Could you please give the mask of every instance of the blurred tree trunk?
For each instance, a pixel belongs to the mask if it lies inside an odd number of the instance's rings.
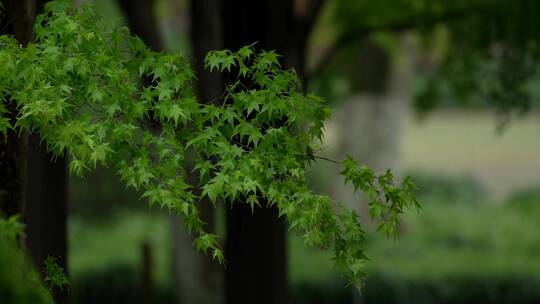
[[[187,304],[216,304],[223,303],[223,268],[206,255],[196,251],[193,247],[193,236],[188,234],[181,225],[181,221],[176,217],[172,217],[172,272],[174,283],[178,296],[178,303]],[[218,73],[210,73],[204,69],[204,58],[207,52],[221,47],[219,16],[219,0],[192,0],[190,4],[191,25],[190,30],[190,36],[192,44],[193,63],[198,80],[196,84],[197,94],[201,102],[207,102],[220,96],[222,92],[222,84]],[[215,209],[208,200],[204,198],[199,205],[199,211],[208,231],[215,231]],[[196,185],[199,177],[193,174],[190,178],[190,184]],[[191,172],[192,162],[186,172]]]
[[[54,163],[51,156],[45,149],[39,145],[39,136],[35,134],[30,135],[27,141],[27,147],[24,143],[26,140],[9,131],[7,143],[3,141],[0,145],[0,158],[1,178],[2,208],[6,214],[22,213],[26,229],[26,246],[38,268],[42,269],[45,259],[49,256],[55,257],[57,263],[64,268],[67,274],[66,224],[67,212],[65,162],[64,156],[58,157]],[[31,41],[33,36],[32,29],[35,15],[41,13],[45,1],[11,1],[3,1],[5,8],[5,14],[1,28],[4,34],[13,34],[21,44],[25,45]],[[67,290],[62,291],[55,288],[53,295],[56,303],[67,303]],[[12,116],[17,115],[14,106],[10,104]],[[7,193],[7,199],[5,204],[4,197]]]
[[[118,5],[123,12],[132,35],[138,36],[148,46],[154,51],[162,51],[163,47],[162,39],[158,27],[154,12],[154,6],[155,2],[152,0],[117,0]],[[154,285],[153,276],[153,257],[151,244],[145,241],[142,245],[141,276],[141,286],[143,298],[142,302],[146,304],[153,302]],[[141,86],[150,86],[152,81],[147,77],[143,79]]]
[[[337,126],[335,134],[340,136],[336,157],[338,158],[345,154],[350,155],[366,164],[379,173],[391,168],[395,168],[399,154],[400,141],[408,112],[411,96],[413,64],[413,43],[409,37],[400,38],[402,52],[399,58],[394,58],[384,49],[368,39],[364,44],[357,60],[353,68],[361,72],[356,81],[360,82],[360,92],[346,99],[344,103],[338,106],[333,120]],[[342,185],[343,181],[336,171],[331,193],[336,201],[342,202],[358,212],[361,220],[367,226],[371,225],[367,203],[363,197],[353,193],[352,187]],[[355,291],[357,298],[354,303],[361,303],[360,295]]]
[[[177,303],[186,304],[216,304],[223,303],[223,271],[222,267],[206,254],[196,251],[193,246],[194,237],[185,230],[180,219],[176,216],[171,216],[171,226],[172,272],[173,282],[177,297]],[[209,231],[215,231],[215,209],[208,200],[200,200],[199,211],[201,217],[206,224],[205,228]],[[190,182],[195,185],[198,180],[197,176],[191,175]],[[191,165],[186,169],[191,171]]]
[[[207,256],[196,251],[193,246],[193,237],[184,229],[180,219],[176,216],[170,216],[171,234],[171,272],[174,288],[177,294],[178,303],[187,304],[203,304],[221,303],[223,296],[222,269]],[[192,33],[194,64],[198,79],[198,92],[201,100],[210,100],[221,93],[221,80],[216,75],[205,72],[203,66],[203,60],[207,51],[218,48],[220,44],[218,13],[217,1],[198,0],[193,3],[191,8],[192,16]],[[124,12],[131,30],[134,34],[138,36],[155,51],[162,51],[163,43],[158,27],[154,12],[154,0],[139,0],[135,1],[117,0]],[[210,231],[214,230],[215,215],[214,209],[208,201],[202,201],[199,208],[201,217],[207,224],[206,228]],[[191,183],[196,184],[197,176],[190,176]],[[192,172],[188,167],[187,171]]]
[[[154,51],[161,51],[163,48],[163,44],[158,27],[157,21],[155,17],[154,10],[155,0],[117,0],[117,2],[124,13],[128,23],[128,26],[133,34],[137,35],[140,38]]]
[[[400,57],[392,57],[384,48],[367,39],[363,45],[356,62],[352,62],[356,70],[361,71],[354,81],[360,82],[359,92],[349,98],[337,109],[335,119],[338,125],[338,130],[335,134],[342,134],[339,143],[337,155],[349,154],[370,166],[378,172],[395,167],[399,153],[400,140],[411,97],[412,77],[414,56],[412,37],[402,37]],[[362,214],[367,214],[365,207],[349,187],[345,187],[340,179],[336,178],[332,193],[337,200],[345,202]],[[364,222],[369,219],[363,218]]]

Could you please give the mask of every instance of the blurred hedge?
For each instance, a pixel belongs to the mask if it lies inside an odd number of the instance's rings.
[[[78,277],[73,279],[73,287],[70,293],[70,304],[116,304],[120,303],[141,304],[149,304],[145,302],[144,291],[140,277],[140,272],[131,265],[123,264],[116,264],[104,269],[86,272]],[[161,285],[157,285],[152,288],[150,296],[150,303],[175,303],[174,293],[170,287]]]
[[[493,276],[489,275],[476,277],[464,276],[456,276],[436,279],[408,278],[395,274],[373,273],[368,279],[362,292],[361,299],[362,303],[391,304],[449,304],[453,303],[468,304],[515,304],[540,303],[540,281],[538,277],[516,276]],[[119,265],[104,272],[89,274],[77,280],[71,293],[70,303],[75,304],[143,303],[143,295],[136,275],[133,270]],[[310,281],[300,282],[291,286],[291,303],[298,304],[351,304],[354,296],[355,290],[346,287],[343,280],[329,280],[316,282]],[[173,290],[166,286],[155,286],[152,303],[175,303]],[[35,303],[33,302],[11,302],[15,303]]]
[[[408,173],[418,187],[417,194],[418,199],[424,204],[443,203],[460,204],[458,203],[473,204],[478,204],[482,202],[486,199],[487,193],[483,185],[477,180],[469,176],[447,176],[431,173],[413,171]]]
[[[455,276],[437,279],[405,278],[395,274],[385,274],[379,273],[371,275],[363,292],[363,298],[366,303],[389,304],[420,304],[427,303],[448,304],[452,303],[469,304],[488,304],[540,303],[540,281],[539,277],[515,276],[498,276],[494,273],[483,276]]]

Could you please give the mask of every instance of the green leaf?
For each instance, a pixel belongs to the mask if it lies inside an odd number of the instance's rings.
[[[85,170],[88,169],[86,165],[82,160],[76,159],[72,159],[69,164],[69,170],[71,174],[74,174],[80,177],[82,177]]]
[[[46,260],[44,262],[45,281],[50,283],[52,287],[58,288],[62,291],[64,287],[69,287],[70,283],[65,274],[63,268],[59,266],[56,262],[55,258],[51,256],[47,256]]]
[[[97,162],[105,162],[107,158],[110,153],[115,152],[110,148],[108,143],[103,143],[93,147],[92,151],[89,156],[89,159],[91,163],[92,161],[94,167],[96,167]]]
[[[16,242],[16,240],[25,236],[24,231],[25,225],[21,222],[21,218],[19,214],[15,214],[7,218],[0,217],[0,237],[4,237],[11,241]]]
[[[257,195],[249,195],[247,199],[247,202],[250,206],[252,210],[253,213],[256,205],[260,207],[260,206]]]
[[[201,198],[202,197],[207,196],[214,205],[220,192],[219,186],[214,183],[212,184],[205,184],[202,188]]]
[[[252,44],[240,48],[237,53],[240,57],[241,58],[245,60],[250,58],[254,53],[254,44]]]
[[[199,172],[199,178],[201,181],[209,177],[210,169],[211,171],[214,167],[214,166],[210,161],[206,160],[201,160],[197,162],[196,161],[195,167],[194,165],[193,171],[198,170]]]
[[[8,119],[3,117],[0,117],[0,134],[2,135],[3,141],[7,141],[7,133],[9,129],[12,129],[11,125]]]

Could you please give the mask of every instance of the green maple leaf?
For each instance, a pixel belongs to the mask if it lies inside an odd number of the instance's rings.
[[[253,48],[254,44],[250,44],[252,45],[248,45],[241,48],[237,51],[238,55],[243,59],[248,59],[254,54],[254,50]]]
[[[237,113],[232,110],[231,107],[228,107],[227,109],[222,112],[222,120],[230,124],[234,124],[235,119],[239,118],[238,117]]]
[[[72,159],[69,165],[69,169],[70,173],[78,175],[80,177],[82,177],[82,174],[87,168],[86,164],[82,161],[78,159]]]
[[[215,69],[218,69],[219,71],[219,67],[222,62],[221,58],[218,57],[211,53],[206,57],[205,64],[205,66],[207,69],[208,67],[211,72]]]
[[[112,152],[113,152],[108,143],[104,143],[97,145],[93,148],[91,154],[90,152],[89,158],[90,162],[92,162],[95,168],[98,161],[104,162],[106,159],[108,154]]]
[[[207,184],[202,187],[202,190],[201,197],[207,196],[214,205],[216,201],[219,193],[218,184],[217,186],[214,182],[213,184]]]
[[[172,95],[172,89],[166,87],[161,86],[156,88],[157,92],[158,90],[158,100],[160,100],[161,101],[170,99]]]
[[[180,121],[184,123],[186,123],[188,119],[188,118],[184,110],[177,104],[173,104],[170,108],[166,115],[169,119],[172,119],[175,125],[178,125],[179,120]]]
[[[48,256],[44,262],[45,267],[44,271],[46,275],[45,277],[45,281],[48,282],[54,287],[60,288],[61,290],[65,287],[69,287],[70,283],[65,274],[63,268],[58,265],[53,257]]]
[[[207,177],[209,176],[210,170],[214,168],[214,166],[211,162],[207,160],[202,160],[204,161],[198,161],[195,165],[193,169],[193,171],[198,170],[200,175],[199,178],[201,181]]]
[[[236,66],[235,60],[233,56],[229,56],[222,58],[221,67],[222,72],[224,69],[228,70],[230,73],[231,67]]]
[[[263,104],[258,98],[252,98],[249,102],[246,109],[248,115],[254,111],[259,112],[260,108],[260,105]]]
[[[257,190],[257,188],[261,188],[261,185],[255,180],[248,178],[246,178],[243,183],[242,185],[243,189],[246,194],[251,193],[255,194]]]
[[[115,113],[121,111],[121,107],[119,103],[117,102],[113,102],[113,103],[106,105],[105,108],[106,111],[109,116],[114,116]]]
[[[10,123],[8,119],[3,117],[0,117],[0,135],[1,133],[4,140],[5,141],[7,141],[7,131],[12,128]]]
[[[252,210],[253,213],[254,211],[255,205],[260,206],[257,195],[251,195],[247,197],[247,202],[250,206]]]

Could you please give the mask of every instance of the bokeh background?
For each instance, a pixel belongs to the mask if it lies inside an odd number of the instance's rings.
[[[329,254],[305,247],[299,236],[289,233],[287,244],[290,294],[292,303],[536,303],[540,300],[540,118],[536,103],[540,84],[533,61],[499,62],[497,45],[491,41],[489,56],[484,56],[477,35],[487,41],[492,23],[471,22],[463,32],[480,32],[463,38],[469,41],[458,48],[459,25],[425,21],[404,30],[384,27],[358,39],[342,35],[366,24],[377,26],[408,15],[418,1],[396,1],[327,0],[322,8],[308,41],[305,61],[310,71],[307,90],[324,97],[335,110],[335,117],[326,125],[324,155],[340,161],[348,153],[378,170],[393,169],[400,176],[411,175],[419,188],[417,194],[423,207],[421,211],[411,211],[404,216],[399,239],[390,240],[375,232],[375,225],[365,216],[361,217],[369,231],[368,252],[370,259],[366,284],[361,293],[349,286],[333,269]],[[188,291],[177,285],[178,277],[190,278],[189,269],[177,267],[186,243],[178,240],[184,233],[179,224],[164,211],[148,208],[135,192],[125,188],[111,171],[100,168],[84,178],[69,177],[68,266],[71,282],[70,303],[143,303],[142,290],[152,290],[152,303],[181,303],[179,292],[214,294],[216,298],[222,297],[224,283],[218,279],[211,288],[202,284],[193,284]],[[188,56],[193,56],[190,35],[190,8],[187,0],[155,0],[154,11],[166,52],[183,52]],[[317,191],[328,193],[364,214],[365,202],[342,185],[338,167],[329,161],[310,168],[310,180]],[[115,0],[89,0],[104,20],[128,25]],[[223,236],[224,212],[220,206],[216,212],[216,228]],[[507,81],[500,80],[499,74],[518,75]],[[334,55],[321,66],[329,52]],[[525,20],[511,19],[516,24]],[[521,59],[529,56],[518,52]]]

